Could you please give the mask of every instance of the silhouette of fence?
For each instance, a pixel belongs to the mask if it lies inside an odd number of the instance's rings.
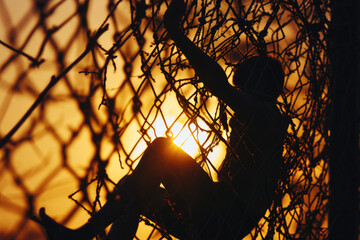
[[[113,1],[51,1],[33,0],[26,3],[19,1],[0,1],[1,28],[0,85],[0,131],[2,142],[0,172],[1,193],[0,198],[0,210],[7,221],[2,220],[1,238],[27,239],[44,237],[40,227],[31,220],[41,206],[45,206],[51,215],[64,224],[77,226],[86,221],[105,201],[115,182],[135,168],[143,150],[155,137],[165,135],[171,137],[185,148],[186,141],[196,145],[196,149],[187,149],[216,181],[217,159],[221,159],[229,131],[227,122],[233,112],[204,89],[183,55],[168,37],[162,23],[162,17],[169,3],[165,1]],[[330,19],[329,1],[232,1],[204,1],[188,1],[186,14],[183,20],[183,30],[195,44],[220,64],[231,79],[233,67],[241,60],[260,52],[266,52],[282,61],[286,75],[285,91],[278,100],[280,109],[293,118],[284,145],[284,174],[280,180],[276,199],[266,215],[247,238],[252,239],[325,239],[328,233],[327,228],[329,129],[327,122],[329,99],[328,95],[329,77],[326,36],[328,32]],[[152,222],[142,217],[142,232],[137,235],[138,239],[169,237]],[[11,130],[23,115],[25,120],[18,124],[19,128]],[[24,115],[34,101],[33,111]]]

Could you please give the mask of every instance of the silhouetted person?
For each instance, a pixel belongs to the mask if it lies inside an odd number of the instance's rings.
[[[230,145],[222,165],[219,170],[219,183],[213,182],[203,169],[186,153],[166,138],[157,138],[148,147],[135,170],[119,182],[103,208],[89,219],[88,223],[76,230],[71,230],[57,223],[47,216],[44,209],[40,209],[40,216],[50,239],[90,239],[113,223],[107,239],[132,239],[135,235],[140,213],[152,220],[169,233],[181,239],[241,239],[247,235],[265,213],[274,198],[282,155],[283,140],[288,126],[287,118],[281,115],[276,105],[276,100],[282,90],[284,79],[284,73],[279,62],[267,56],[256,56],[244,61],[236,67],[233,82],[235,87],[229,84],[226,75],[221,67],[192,43],[178,28],[179,21],[183,15],[185,8],[184,0],[174,0],[164,15],[164,23],[170,37],[185,55],[197,74],[208,90],[231,108],[234,112],[234,116],[230,121],[231,130]],[[159,187],[162,182],[166,189]]]

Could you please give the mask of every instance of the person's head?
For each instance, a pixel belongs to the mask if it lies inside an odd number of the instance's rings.
[[[234,85],[240,88],[241,90],[259,95],[268,97],[274,100],[279,96],[282,90],[284,82],[284,72],[282,67],[279,61],[273,58],[266,56],[256,56],[245,60],[237,65],[234,72],[233,81]]]

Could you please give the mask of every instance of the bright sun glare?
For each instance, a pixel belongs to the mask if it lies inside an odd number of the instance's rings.
[[[208,137],[206,132],[199,130],[192,124],[187,124],[185,125],[178,122],[174,122],[176,118],[170,117],[165,118],[168,127],[171,126],[168,132],[166,125],[162,119],[160,118],[157,119],[152,126],[154,128],[148,132],[151,139],[155,139],[157,137],[170,136],[173,138],[173,142],[188,154],[193,157],[196,157],[199,153],[200,149],[198,144],[203,145]],[[218,146],[214,147],[210,153],[209,152],[208,158],[211,162],[214,167],[217,168],[219,167],[224,157],[226,151],[224,150],[226,149],[224,144],[220,143]],[[207,126],[203,123],[204,124],[199,123],[202,129],[207,129]],[[209,169],[213,177],[215,172],[213,169]]]
[[[150,136],[153,140],[157,137],[166,136],[170,136],[173,138],[173,142],[191,156],[194,157],[198,154],[199,148],[198,144],[202,144],[206,141],[207,136],[206,132],[196,130],[194,127],[188,125],[184,126],[178,122],[174,122],[174,118],[168,117],[166,120],[167,125],[172,127],[168,130],[163,120],[158,118],[152,126],[153,130],[148,132]]]

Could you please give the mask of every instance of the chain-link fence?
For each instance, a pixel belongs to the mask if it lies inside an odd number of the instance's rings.
[[[90,215],[101,207],[117,181],[134,168],[148,143],[158,136],[168,136],[197,160],[215,181],[217,169],[223,159],[229,133],[227,122],[232,114],[231,110],[206,91],[182,54],[167,35],[162,22],[163,16],[169,2],[156,0],[106,1],[73,0],[63,1],[4,1],[0,2],[1,43],[0,68],[0,132],[2,139],[25,114],[24,120],[16,132],[1,149],[0,178],[1,189],[0,200],[0,238],[28,239],[45,238],[39,225],[30,219],[43,206],[58,221],[71,227],[76,227],[86,222]],[[187,1],[187,9],[182,22],[183,30],[196,45],[219,63],[231,80],[233,67],[240,61],[263,51],[282,61],[286,76],[285,91],[278,100],[281,111],[293,118],[285,140],[283,172],[275,201],[264,217],[247,238],[252,239],[325,239],[327,235],[327,204],[329,195],[328,178],[328,152],[329,127],[325,119],[329,113],[327,36],[330,19],[329,1],[240,1],[226,0],[220,1]],[[137,239],[160,239],[162,230],[143,217]],[[33,104],[33,113],[24,114]]]

